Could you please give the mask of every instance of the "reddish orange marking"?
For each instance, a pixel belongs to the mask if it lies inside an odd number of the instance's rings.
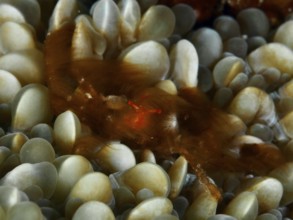
[[[135,103],[135,102],[129,100],[128,103],[128,104],[134,111],[134,113],[130,115],[126,116],[126,118],[125,118],[129,123],[132,128],[137,129],[142,129],[148,127],[149,123],[149,118],[151,114],[161,114],[163,110],[159,109],[147,109],[144,107]]]

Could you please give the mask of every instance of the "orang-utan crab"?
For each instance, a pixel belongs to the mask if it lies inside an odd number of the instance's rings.
[[[214,106],[198,88],[180,88],[177,95],[170,94],[154,86],[157,82],[139,66],[116,60],[100,60],[92,58],[87,59],[73,60],[71,56],[72,52],[72,38],[75,26],[74,24],[66,24],[60,29],[49,34],[46,40],[45,46],[47,81],[51,93],[52,107],[56,115],[68,109],[76,113],[80,120],[91,128],[94,133],[80,137],[71,152],[81,154],[95,161],[95,154],[107,141],[118,140],[134,149],[148,148],[155,152],[161,157],[183,155],[187,160],[201,182],[206,185],[215,197],[220,198],[219,190],[208,180],[206,173],[216,170],[241,171],[250,173],[263,174],[285,161],[279,150],[269,144],[245,144],[239,145],[231,144],[234,137],[239,134],[238,126],[233,117]]]

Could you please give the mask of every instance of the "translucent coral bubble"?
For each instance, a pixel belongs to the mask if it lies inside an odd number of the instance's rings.
[[[8,4],[2,3],[0,6],[0,23],[7,21],[12,21],[20,23],[24,23],[25,21],[25,19],[22,13],[17,8],[13,6]]]
[[[77,116],[72,112],[68,110],[57,117],[54,123],[54,135],[55,139],[58,149],[62,151],[63,152],[71,152],[74,144],[76,140],[80,135],[81,131],[81,125],[79,120]]]
[[[126,170],[136,165],[136,160],[134,155],[132,151],[125,145],[118,142],[112,142],[110,143],[109,143],[105,146],[97,153],[95,157],[96,163],[100,165],[103,170],[104,168],[104,170],[112,173],[120,171]]]
[[[289,106],[289,110],[291,105],[292,104],[290,104],[293,97],[293,80],[290,80],[290,81],[286,83],[281,87],[279,89],[279,94],[281,98],[279,103],[277,103],[281,105],[278,105],[284,107],[284,109],[288,109]],[[284,112],[282,107],[281,111]],[[287,108],[286,107],[287,105]]]
[[[214,29],[218,32],[223,40],[226,40],[231,38],[240,36],[240,28],[238,23],[233,17],[225,15],[223,15],[216,18],[213,24]]]
[[[21,191],[16,188],[17,187],[11,186],[1,185],[0,188],[0,206],[6,211],[18,203],[23,201],[27,201],[28,199],[28,197]],[[7,199],[8,198],[10,199]]]
[[[165,6],[161,5],[157,5],[151,7],[146,11],[142,17],[141,21],[138,28],[138,41],[153,40],[157,40],[168,37],[172,34],[175,26],[175,16],[171,9]]]
[[[85,219],[90,220],[115,220],[115,217],[112,211],[109,206],[108,206],[103,203],[96,201],[90,201],[85,203],[77,209],[72,219],[75,220]]]
[[[196,51],[194,47],[189,41],[185,40],[181,40],[176,44],[175,44],[170,53],[171,66],[170,71],[170,76],[173,81],[178,88],[187,87],[196,87],[198,81],[197,77],[198,71],[198,56]]]
[[[154,218],[163,214],[170,214],[173,208],[173,206],[170,200],[164,197],[155,197],[150,199],[149,199],[142,202],[133,209],[132,209],[130,213],[129,212],[128,220],[132,220],[139,219],[143,220],[154,219]]]
[[[239,74],[243,72],[245,67],[245,61],[240,58],[233,56],[229,56],[220,60],[215,66],[213,70],[213,75],[214,81],[218,88],[219,87],[223,87],[228,86],[233,79]]]
[[[121,17],[121,26],[120,32],[121,40],[123,45],[128,45],[136,41],[136,33],[139,23],[141,19],[141,10],[137,1],[135,0],[121,0],[118,5],[120,9]]]
[[[19,153],[20,150],[22,146],[28,139],[28,138],[24,133],[18,132],[14,132],[16,133],[9,133],[5,135],[3,135],[0,139],[0,145],[4,146],[8,148],[14,153]]]
[[[224,51],[229,52],[235,55],[236,56],[244,59],[246,56],[248,50],[248,46],[246,40],[240,37],[235,37],[227,40],[224,44]]]
[[[111,50],[110,51],[117,46],[118,42],[119,31],[119,27],[121,22],[121,17],[119,9],[115,2],[112,0],[100,0],[102,1],[98,1],[96,5],[94,6],[93,15],[92,15],[95,28],[102,34],[103,34],[109,43],[109,47],[108,50]]]
[[[21,88],[21,85],[17,78],[12,74],[9,72],[2,70],[0,70],[0,103],[10,103],[13,99],[17,93]]]
[[[274,103],[271,97],[266,93],[262,90],[255,87],[246,87],[237,94],[233,99],[228,108],[229,112],[236,115],[242,119],[244,123],[248,124],[256,122],[261,122],[266,124],[270,126],[276,122],[277,118]]]
[[[292,37],[293,33],[293,20],[289,20],[281,25],[277,30],[274,37],[274,41],[277,42],[281,43],[287,46],[292,49],[293,49],[293,41]]]
[[[288,163],[282,165],[271,171],[269,175],[277,179],[282,183],[284,190],[284,194],[282,198],[281,203],[282,205],[286,205],[290,204],[293,200],[293,194],[292,192],[293,188],[293,183],[292,185],[293,179],[293,164],[292,162],[288,162]],[[292,142],[289,142],[291,146],[292,146]]]
[[[292,111],[288,113],[283,117],[281,119],[279,122],[282,128],[282,129],[287,136],[291,138],[293,138],[293,111]]]
[[[120,185],[128,187],[132,191],[135,193],[139,191],[140,189],[147,188],[151,190],[154,194],[156,196],[166,196],[169,194],[170,190],[170,180],[168,174],[158,165],[151,163],[147,162],[143,162],[129,169],[118,175],[117,173],[117,180]],[[161,183],[159,184],[156,183]]]
[[[103,59],[103,55],[106,49],[107,45],[105,38],[94,28],[91,20],[82,14],[81,16],[77,17],[76,22],[76,24],[74,32],[72,39],[72,55],[73,59],[77,59],[94,58]]]
[[[146,72],[154,77],[154,80],[158,81],[165,78],[168,72],[170,67],[170,63],[169,56],[165,48],[160,44],[154,41],[147,41],[140,43],[134,44],[122,51],[119,58],[120,59],[126,62],[134,64],[139,65],[144,68]]]
[[[17,94],[14,99],[12,103],[12,126],[13,130],[27,130],[31,128],[35,125],[42,122],[49,122],[51,118],[51,113],[49,101],[49,96],[48,89],[44,86],[40,84],[29,84],[21,89]]]
[[[214,197],[208,192],[202,192],[195,198],[187,210],[185,216],[187,220],[198,219],[207,219],[207,218],[216,214],[216,210],[218,203],[217,199]]]
[[[251,219],[255,219],[258,213],[258,203],[256,195],[252,192],[248,192],[244,191],[236,196],[227,206],[224,211],[224,213],[232,216],[238,219],[243,219],[243,220],[247,219],[247,220]]]
[[[92,201],[94,200],[102,202],[106,204],[110,204],[110,203],[113,198],[113,194],[111,184],[109,178],[105,174],[98,172],[93,172],[95,173],[90,173],[85,175],[78,180],[71,190],[67,200],[65,209],[66,211],[66,216],[70,217],[71,216],[73,215],[77,208],[81,206],[84,203],[88,201]]]
[[[255,123],[257,124],[253,124],[250,128],[249,126],[248,132],[249,134],[259,138],[266,142],[268,142],[272,141],[273,137],[273,132],[271,128],[269,126],[258,123]]]
[[[258,48],[252,52],[248,55],[248,62],[254,72],[257,73],[262,70],[270,67],[274,67],[278,69],[283,73],[288,73],[289,75],[293,75],[293,52],[291,49],[284,45],[279,43],[269,43]]]
[[[58,157],[54,160],[53,164],[54,164],[57,170],[58,174],[58,181],[53,195],[52,196],[52,201],[57,202],[55,203],[60,203],[64,201],[70,192],[72,188],[79,179],[86,174],[89,173],[93,172],[93,168],[89,161],[85,158],[83,156],[77,155],[65,155]]]
[[[279,206],[283,193],[283,187],[281,183],[278,179],[270,177],[256,177],[258,178],[254,178],[250,179],[242,184],[238,189],[238,191],[247,191],[255,193],[256,196],[259,204],[259,212],[263,212],[268,211]]]
[[[19,190],[23,190],[33,185],[39,186],[42,190],[45,198],[50,198],[52,195],[55,189],[57,181],[57,172],[55,167],[51,163],[47,162],[43,162],[34,164],[25,163],[20,165],[15,168],[5,175],[0,181],[1,185],[14,186],[18,188]]]
[[[66,23],[75,21],[74,20],[74,19],[78,13],[78,10],[77,1],[69,0],[61,0],[59,1],[58,1],[51,16],[49,24],[49,32],[51,32],[55,30],[57,30],[65,24]]]
[[[182,189],[186,179],[187,172],[187,168],[188,164],[186,159],[185,158],[181,156],[176,160],[170,169],[169,168],[168,174],[170,178],[171,184],[171,189],[169,197],[173,199],[177,197],[180,194],[181,190]]]
[[[267,43],[266,39],[260,36],[253,36],[255,37],[251,37],[247,39],[248,49],[248,53],[249,53],[258,48],[259,47],[260,47],[266,44]]]
[[[196,13],[191,6],[190,6],[186,4],[176,4],[173,8],[172,6],[172,10],[176,18],[176,22],[175,26],[174,33],[175,34],[183,35],[190,31],[194,25],[196,21],[196,17],[197,17]]]
[[[244,73],[240,73],[238,74],[233,78],[235,79],[232,79],[229,85],[229,89],[230,88],[234,91],[238,91],[244,88],[245,87],[246,87],[248,80],[248,75]]]
[[[36,163],[45,161],[52,162],[55,158],[55,152],[52,146],[49,142],[44,139],[40,138],[34,138],[29,140],[22,146],[22,147],[20,151],[20,159],[22,163]]]
[[[33,26],[36,27],[39,25],[41,16],[41,12],[39,2],[35,0],[25,0],[27,1],[19,0],[1,0],[1,3],[6,3],[11,5],[18,9],[23,15],[24,16],[26,21]]]
[[[259,36],[266,37],[268,34],[270,27],[269,19],[263,11],[257,8],[247,8],[249,9],[245,9],[238,13],[237,18],[237,22],[238,20],[241,30],[242,34],[245,34],[250,37],[253,36]]]
[[[204,27],[192,32],[188,35],[188,39],[193,43],[197,51],[199,59],[199,64],[209,67],[212,66],[221,55],[222,53],[223,45],[222,40],[219,34],[214,30],[213,29]]]
[[[6,218],[8,220],[28,219],[41,220],[43,219],[43,216],[40,207],[38,206],[34,203],[30,201],[25,201],[17,204],[10,209],[8,210]]]
[[[53,130],[51,126],[47,124],[43,123],[39,123],[41,124],[38,124],[33,127],[32,128],[30,132],[30,137],[32,138],[39,137],[46,140],[50,143],[54,142],[53,141]]]
[[[44,83],[45,79],[44,64],[44,56],[42,52],[36,49],[26,49],[24,50],[20,50],[8,53],[0,57],[0,69],[6,70],[14,75],[19,80],[22,85],[26,85],[30,83]]]
[[[30,27],[26,24],[21,24],[14,22],[10,21],[6,21],[0,25],[0,53],[4,54],[12,51],[36,48],[35,36]]]

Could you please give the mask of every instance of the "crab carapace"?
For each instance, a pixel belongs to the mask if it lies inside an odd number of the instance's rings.
[[[63,153],[79,153],[95,161],[95,153],[101,148],[102,144],[112,140],[118,140],[126,144],[133,149],[149,148],[162,158],[172,155],[183,155],[199,178],[210,190],[215,196],[220,197],[217,188],[209,182],[205,172],[220,170],[252,172],[262,174],[283,162],[283,157],[278,149],[267,144],[247,144],[240,146],[233,146],[229,143],[238,132],[231,116],[214,106],[203,93],[196,88],[180,88],[177,95],[170,94],[156,87],[157,81],[141,67],[118,60],[100,60],[92,58],[77,60],[72,60],[72,38],[75,28],[74,24],[68,24],[48,35],[45,44],[45,48],[47,83],[50,91],[52,108],[55,115],[70,109],[78,116],[82,123],[90,127],[93,133],[82,137],[78,140],[72,152]]]

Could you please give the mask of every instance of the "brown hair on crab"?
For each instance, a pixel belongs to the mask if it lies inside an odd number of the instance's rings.
[[[181,155],[185,157],[199,179],[211,192],[215,197],[220,198],[220,193],[217,187],[208,180],[206,173],[217,170],[234,171],[241,171],[249,173],[263,174],[284,162],[282,155],[278,149],[270,144],[240,144],[232,141],[240,132],[234,117],[224,112],[209,101],[205,94],[195,87],[188,87],[179,89],[178,94],[174,96],[154,86],[159,82],[144,71],[144,69],[136,65],[117,60],[100,60],[93,58],[72,60],[72,38],[75,26],[74,24],[67,24],[57,30],[49,34],[45,43],[47,81],[51,96],[52,111],[57,115],[69,109],[75,113],[84,124],[90,127],[93,132],[78,139],[72,152],[64,152],[81,154],[94,161],[95,155],[104,143],[113,140],[118,140],[134,149],[150,149],[161,157],[168,157],[174,155]]]

